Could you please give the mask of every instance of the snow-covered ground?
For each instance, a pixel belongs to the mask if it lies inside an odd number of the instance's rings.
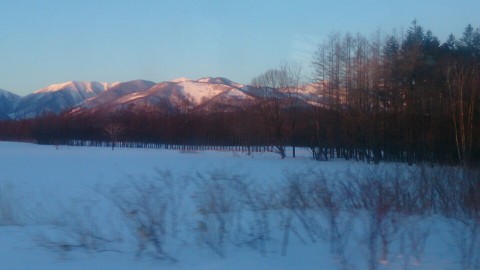
[[[333,234],[328,211],[296,208],[295,212],[285,208],[281,202],[291,183],[306,180],[312,175],[322,175],[326,180],[345,183],[367,171],[385,171],[405,172],[416,168],[399,165],[371,165],[348,161],[317,162],[312,160],[307,150],[299,150],[299,157],[282,160],[275,153],[254,153],[250,156],[236,152],[183,152],[175,150],[106,148],[53,146],[0,142],[0,269],[463,269],[467,266],[479,266],[480,256],[476,250],[478,239],[470,246],[469,238],[477,237],[475,230],[467,230],[478,223],[468,224],[433,215],[429,216],[388,217],[391,226],[375,227],[368,213],[339,213]]]

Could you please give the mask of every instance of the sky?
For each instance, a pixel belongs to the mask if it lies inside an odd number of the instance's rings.
[[[293,63],[301,66],[305,81],[311,76],[311,63],[314,51],[322,41],[334,32],[347,33],[361,33],[369,37],[379,30],[384,34],[407,29],[415,18],[422,27],[431,30],[443,43],[451,32],[459,38],[468,23],[480,27],[480,0],[407,0],[403,1],[383,0],[327,0],[141,0],[0,0],[0,88],[23,96],[48,85],[69,81],[98,81],[111,82],[143,79],[159,82],[184,77],[195,79],[206,77],[225,77],[239,83],[249,83],[253,77],[284,63]]]

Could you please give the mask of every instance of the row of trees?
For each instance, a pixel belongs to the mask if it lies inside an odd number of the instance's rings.
[[[379,32],[369,39],[360,34],[333,34],[319,46],[314,58],[315,82],[306,86],[301,85],[301,67],[285,64],[253,78],[250,94],[256,98],[235,110],[199,111],[170,111],[164,108],[129,108],[113,113],[94,112],[79,114],[46,115],[36,119],[0,122],[0,139],[17,140],[34,140],[40,143],[64,143],[70,140],[84,140],[113,141],[129,141],[192,145],[240,145],[248,147],[262,145],[272,146],[282,158],[286,157],[285,146],[293,146],[293,157],[297,146],[309,146],[316,160],[325,160],[333,157],[371,161],[438,162],[460,162],[465,165],[480,158],[480,110],[476,105],[479,98],[477,92],[480,86],[480,30],[467,25],[460,40],[451,35],[443,45],[430,31],[425,31],[415,20],[405,34],[392,34],[382,38]],[[307,100],[298,91],[316,92]]]
[[[288,65],[267,71],[252,80],[252,84],[262,90],[261,106],[268,106],[263,115],[274,131],[269,135],[281,144],[277,148],[280,154],[284,156],[283,145],[309,144],[316,159],[325,159],[337,157],[372,160],[376,162],[383,160],[406,161],[410,163],[421,161],[457,161],[466,165],[473,159],[479,159],[480,142],[479,138],[480,112],[477,106],[480,72],[480,30],[467,25],[460,40],[451,35],[445,43],[441,44],[437,37],[413,21],[411,26],[406,32],[399,35],[394,33],[383,37],[379,31],[370,39],[360,34],[333,34],[318,47],[313,60],[316,95],[307,102],[314,105],[305,111],[302,103],[295,94],[300,88],[299,82],[300,74],[299,69]],[[274,89],[282,89],[281,93],[275,92]],[[296,125],[300,122],[305,125]]]
[[[347,147],[347,151],[360,148],[373,151],[373,158],[384,159],[387,154],[401,155],[408,161],[437,159],[444,155],[466,164],[474,157],[478,158],[479,141],[478,140],[479,114],[477,93],[480,86],[480,30],[467,25],[460,40],[451,35],[445,43],[441,44],[437,37],[413,21],[411,26],[406,32],[399,35],[394,33],[382,38],[379,31],[370,40],[359,34],[333,34],[318,48],[313,62],[316,81],[324,82],[321,88],[329,108],[333,111],[335,122],[331,144],[342,153],[341,148]],[[346,136],[353,145],[341,139]]]

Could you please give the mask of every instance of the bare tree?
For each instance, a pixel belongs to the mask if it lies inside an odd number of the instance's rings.
[[[113,151],[119,136],[120,136],[124,129],[123,125],[119,123],[108,123],[110,124],[106,125],[104,129],[108,136],[112,144],[112,151]]]
[[[287,107],[288,120],[290,125],[290,141],[292,148],[292,155],[295,159],[296,154],[297,134],[297,126],[299,114],[300,100],[299,96],[298,96],[300,88],[301,73],[302,67],[297,65],[284,63],[280,68],[282,81],[281,82],[281,91],[285,93],[287,99],[286,103]]]
[[[455,137],[458,159],[463,165],[467,165],[470,159],[473,144],[474,124],[474,116],[477,96],[478,72],[475,67],[470,67],[456,62],[447,66],[446,69],[446,76],[451,113]]]
[[[290,128],[290,134],[294,134],[291,129],[295,129],[297,121],[296,114],[298,107],[298,99],[295,94],[299,87],[300,75],[301,68],[295,68],[291,65],[284,64],[280,69],[272,69],[252,79],[252,84],[257,90],[258,101],[257,108],[261,110],[261,114],[265,125],[270,136],[274,137],[275,147],[275,151],[281,155],[282,159],[286,157],[286,145],[289,138],[294,141],[294,136],[287,134],[288,128]],[[290,117],[290,126],[288,127],[289,115]]]

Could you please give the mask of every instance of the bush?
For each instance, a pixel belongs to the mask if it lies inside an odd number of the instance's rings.
[[[179,222],[181,211],[181,205],[185,195],[185,183],[179,179],[174,178],[170,171],[157,170],[157,176],[151,179],[134,179],[125,185],[120,185],[113,189],[110,197],[123,216],[131,235],[133,235],[137,242],[136,257],[141,257],[143,253],[147,252],[157,258],[172,261],[177,261],[173,255],[176,244],[179,242]]]
[[[21,223],[20,218],[21,212],[19,204],[20,203],[16,195],[15,189],[14,189],[13,185],[9,184],[0,185],[0,225],[18,225]]]

